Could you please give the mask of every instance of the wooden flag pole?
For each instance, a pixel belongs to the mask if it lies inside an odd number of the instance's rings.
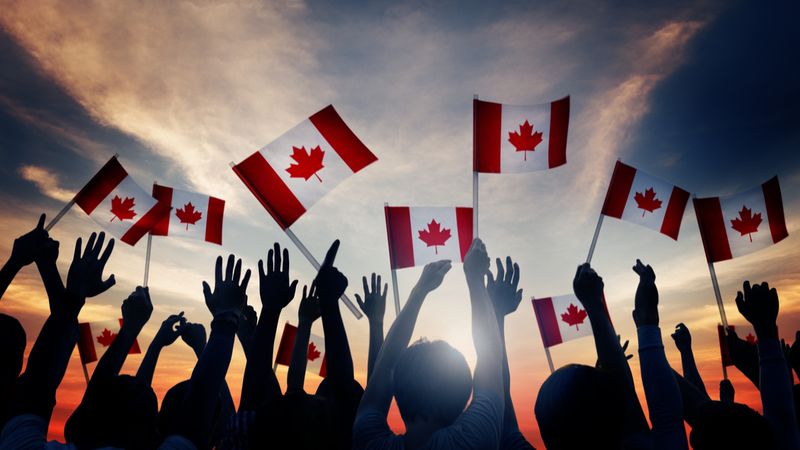
[[[473,166],[473,238],[479,238],[479,233],[479,174]],[[478,125],[478,121],[477,117],[474,117],[473,122],[473,164],[474,166],[477,157],[476,150],[476,141],[477,133],[476,128]],[[475,101],[479,98],[477,94],[473,97]]]
[[[294,233],[287,227],[284,231],[290,239],[316,270],[319,270],[320,264]],[[344,292],[341,297],[341,298],[344,303],[351,312],[357,319],[361,319],[363,315]]]
[[[400,304],[399,295],[399,290],[396,271],[394,261],[390,260],[390,264],[394,301],[396,313],[396,316],[399,316],[401,308]],[[390,226],[390,222],[388,214],[388,202],[384,202],[387,230],[387,237],[390,247],[392,243],[391,239],[392,235]],[[392,258],[392,253],[390,250],[390,259]]]
[[[148,286],[150,263],[151,253],[152,233],[148,233],[146,250],[144,271],[143,288]]]
[[[725,311],[720,289],[717,278],[713,263],[709,261],[708,265],[716,300],[720,315],[723,327],[723,329],[727,332],[728,327],[728,323]]]
[[[83,372],[87,386],[89,385],[90,379],[88,372],[88,371],[85,364],[81,363],[81,364],[83,371]]]
[[[595,231],[593,237],[587,257],[586,262],[591,263],[593,255],[598,239],[604,218],[604,214],[603,216],[602,212],[599,216]]]
[[[549,347],[545,346],[544,349],[551,375],[554,371],[554,366]]]

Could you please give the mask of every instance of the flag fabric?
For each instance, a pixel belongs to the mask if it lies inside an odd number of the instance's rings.
[[[96,222],[120,240],[132,246],[136,244],[140,238],[150,231],[156,223],[169,214],[169,204],[159,202],[139,186],[128,174],[116,157],[112,157],[75,197],[76,204]]]
[[[726,334],[722,325],[718,323],[718,333],[721,356],[722,364],[725,366],[733,366],[734,364],[729,351]],[[738,327],[733,325],[729,325],[728,328],[737,332],[738,337],[752,344],[756,344],[757,340],[753,329],[748,327]],[[742,336],[741,333],[747,333]]]
[[[98,360],[111,344],[118,334],[123,322],[122,318],[116,320],[82,323],[79,324],[79,333],[78,348],[82,364],[87,364]],[[142,353],[137,340],[135,340],[128,353],[129,354],[137,354]]]
[[[559,296],[535,299],[531,300],[544,346],[549,347],[571,340],[592,335],[592,330],[587,313],[583,308],[581,303],[573,293]]]
[[[324,338],[318,336],[312,333],[309,338],[309,342],[307,354],[307,362],[306,371],[323,377],[327,376]],[[275,364],[289,366],[291,362],[291,358],[298,328],[286,322],[278,349],[276,353]]]
[[[618,161],[615,166],[601,213],[608,216],[631,222],[650,228],[677,240],[682,220],[689,197],[689,193],[685,190]]]
[[[316,202],[345,179],[377,160],[376,156],[366,147],[344,122],[333,107],[329,105],[308,118],[238,164],[234,166],[233,170],[283,229],[288,228]]]
[[[566,163],[566,149],[569,119],[570,99],[568,96],[559,100],[544,104],[528,106],[515,106],[477,100],[473,100],[474,138],[474,171],[486,173],[514,173],[535,171],[557,167]]]
[[[222,244],[222,230],[225,201],[211,196],[195,193],[154,184],[152,196],[158,201],[171,205],[171,213],[160,220],[152,230],[152,235],[165,236],[176,236],[197,239],[216,244]]]
[[[424,265],[430,262],[445,259],[462,261],[473,239],[473,209],[468,207],[387,207],[385,212],[391,269],[396,269]]]
[[[694,198],[694,206],[708,262],[712,263],[727,260],[753,252],[779,242],[788,236],[780,187],[776,176],[761,185],[748,191],[727,197]]]

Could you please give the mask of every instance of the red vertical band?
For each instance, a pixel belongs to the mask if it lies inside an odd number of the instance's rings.
[[[532,299],[532,303],[540,333],[545,347],[550,347],[559,344],[563,342],[560,332],[553,304],[551,298],[543,298],[541,299]]]
[[[172,198],[173,192],[172,188],[158,185],[154,183],[152,192],[152,196],[158,201],[172,206]],[[159,236],[167,236],[168,234],[170,218],[170,214],[166,214],[153,228],[151,234]]]
[[[732,255],[728,239],[721,207],[720,201],[718,197],[709,197],[711,198],[693,199],[693,203],[698,222],[700,232],[707,258],[707,261],[711,263],[731,259]]]
[[[785,221],[783,205],[782,200],[782,196],[777,175],[762,185],[762,189],[764,196],[767,215],[773,242],[777,243],[788,236],[788,232]]]
[[[566,152],[570,107],[570,96],[564,98],[551,103],[551,110],[548,151],[549,167],[550,169],[567,163]]]
[[[119,240],[133,246],[146,234],[152,230],[155,225],[165,217],[169,218],[171,208],[171,204],[163,202],[157,202],[154,206],[149,209],[146,213],[127,230]]]
[[[276,353],[275,363],[288,366],[291,361],[291,357],[297,332],[297,328],[287,322],[285,325],[281,338],[278,349]]]
[[[469,207],[456,207],[456,217],[458,232],[459,244],[461,259],[462,262],[465,256],[468,251],[473,239],[473,209]]]
[[[669,200],[665,213],[660,231],[664,234],[677,241],[681,223],[689,197],[689,193],[681,188],[674,186],[671,194]]]
[[[222,243],[222,232],[225,201],[215,197],[209,197],[206,225],[205,241],[221,245]]]
[[[386,206],[385,210],[387,233],[390,258],[390,267],[393,269],[411,267],[415,266],[413,244],[413,234],[411,229],[410,210],[408,207],[390,207]]]
[[[601,213],[610,217],[621,218],[628,199],[634,178],[636,173],[636,169],[621,162],[617,161],[615,166]]]
[[[350,129],[341,118],[332,105],[329,105],[308,118],[324,138],[331,146],[354,173],[360,170],[378,159],[360,140]]]
[[[501,173],[500,157],[502,104],[487,102],[474,99],[473,104],[474,140],[473,145],[473,163],[474,171],[488,173]]]
[[[91,214],[96,207],[117,187],[128,174],[121,165],[116,157],[112,157],[78,193],[75,197],[76,204],[88,214]]]
[[[234,171],[253,194],[281,227],[285,229],[292,225],[306,210],[297,198],[265,159],[261,153],[257,151],[233,168]]]
[[[327,358],[325,354],[323,357],[319,372],[319,376],[324,378],[327,377]]]
[[[78,347],[81,363],[84,365],[98,360],[97,356],[92,332],[90,323],[79,323],[79,334]]]

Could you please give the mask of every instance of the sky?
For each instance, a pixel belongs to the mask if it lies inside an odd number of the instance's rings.
[[[32,229],[40,212],[53,216],[114,153],[140,185],[163,184],[213,195],[226,201],[223,245],[154,237],[149,284],[155,310],[139,341],[147,346],[164,317],[183,310],[189,320],[208,324],[211,318],[202,301],[201,282],[212,277],[215,256],[234,252],[253,270],[274,241],[290,248],[292,276],[308,284],[315,273],[229,167],[330,103],[379,160],[331,191],[291,228],[314,254],[321,256],[334,238],[343,241],[336,264],[350,280],[349,295],[358,292],[361,276],[375,271],[390,278],[383,205],[469,206],[472,199],[472,97],[512,104],[536,104],[571,95],[567,165],[539,173],[480,176],[480,231],[491,257],[510,255],[520,264],[525,301],[506,323],[513,396],[522,431],[533,444],[542,447],[533,412],[537,391],[549,372],[529,298],[569,293],[576,265],[585,259],[614,162],[618,159],[675,184],[700,197],[733,194],[779,176],[790,237],[775,246],[716,266],[727,315],[732,324],[745,324],[732,301],[743,280],[769,281],[781,294],[780,336],[792,340],[800,324],[800,271],[797,267],[800,200],[800,130],[800,62],[793,52],[800,44],[800,30],[791,22],[800,8],[794,1],[764,6],[745,1],[605,2],[427,2],[225,1],[135,2],[0,0],[0,234],[0,255],[9,255],[13,237]],[[695,355],[709,392],[716,397],[722,375],[716,333],[719,317],[692,205],[687,206],[678,242],[645,228],[613,219],[605,219],[592,264],[605,279],[605,292],[614,326],[636,356],[636,331],[630,315],[637,278],[630,268],[637,257],[652,265],[658,274],[662,334],[669,361],[679,370],[680,358],[668,334],[681,321],[692,329]],[[467,291],[459,264],[426,302],[413,335],[450,341],[474,364]],[[120,301],[143,279],[144,241],[137,246],[117,245],[107,270],[118,279],[115,288],[86,304],[80,321],[118,318]],[[31,346],[48,312],[46,297],[34,268],[25,268],[0,302],[0,311],[21,319]],[[153,385],[160,398],[170,386],[190,376],[195,356],[180,341],[163,352]],[[60,390],[49,436],[60,440],[63,423],[80,400],[85,384],[76,351]],[[51,232],[62,244],[61,270],[66,271],[73,240],[97,229],[93,221],[75,207]],[[368,325],[342,308],[359,381],[366,381]],[[573,362],[593,364],[596,357],[592,340],[587,337],[551,348],[556,367]],[[735,370],[729,371],[739,400],[761,410],[757,391]],[[237,399],[245,360],[237,344],[227,379]],[[398,271],[398,286],[402,302],[416,281],[420,268]],[[296,323],[298,298],[284,310],[281,320]],[[132,354],[123,370],[133,374],[142,358]],[[250,282],[249,303],[258,306],[258,285]],[[320,379],[308,375],[306,390],[314,390]],[[402,428],[395,411],[389,420],[396,431]],[[285,368],[278,367],[278,380],[285,383]],[[395,316],[388,307],[387,328]],[[631,368],[638,375],[637,356]]]

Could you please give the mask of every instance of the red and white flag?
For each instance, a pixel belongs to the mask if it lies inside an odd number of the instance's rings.
[[[329,105],[302,122],[232,168],[235,172],[283,229],[288,228],[316,202],[345,179],[377,160],[376,156],[366,147],[344,122],[333,107]]]
[[[730,366],[734,365],[733,360],[730,354],[727,341],[727,338],[722,325],[718,323],[718,333],[721,356],[721,359],[724,366]],[[738,327],[733,325],[729,325],[729,329],[737,332],[737,336],[751,344],[757,344],[757,339],[753,330],[751,327],[742,326]]]
[[[515,106],[477,100],[473,100],[474,126],[474,171],[486,173],[514,173],[535,171],[557,167],[566,163],[566,150],[569,118],[570,98],[568,97],[549,103],[530,106]]]
[[[535,299],[531,300],[544,346],[549,347],[571,340],[592,335],[592,329],[587,313],[583,308],[581,303],[574,294]]]
[[[309,343],[307,353],[307,362],[306,371],[322,377],[327,377],[324,339],[312,333],[309,338]],[[275,364],[289,366],[291,362],[291,358],[298,328],[286,322],[278,349],[276,353]]]
[[[116,320],[82,323],[79,324],[79,333],[78,348],[82,364],[86,364],[97,361],[111,344],[118,334],[123,322],[122,318]],[[142,353],[137,340],[135,340],[128,353],[129,354],[137,354]]]
[[[689,193],[683,189],[661,180],[649,174],[617,161],[612,176],[601,213],[607,216],[613,217],[638,224],[655,230],[677,240],[682,220],[689,197]]]
[[[385,211],[391,269],[397,269],[424,265],[430,262],[446,259],[462,262],[473,239],[473,209],[466,207],[387,207]]]
[[[176,236],[197,239],[216,244],[222,244],[222,230],[225,201],[211,196],[195,193],[154,184],[153,189],[153,196],[160,202],[164,202],[172,207],[171,213],[156,224],[151,233],[158,236]]]
[[[151,230],[156,223],[169,214],[170,204],[158,202],[138,185],[128,174],[116,157],[112,157],[75,197],[76,204],[96,222],[122,241],[130,245],[135,245],[139,239]]]
[[[694,198],[694,206],[708,262],[718,262],[744,255],[779,242],[788,236],[780,187],[776,176],[761,185],[746,192],[727,197]]]

